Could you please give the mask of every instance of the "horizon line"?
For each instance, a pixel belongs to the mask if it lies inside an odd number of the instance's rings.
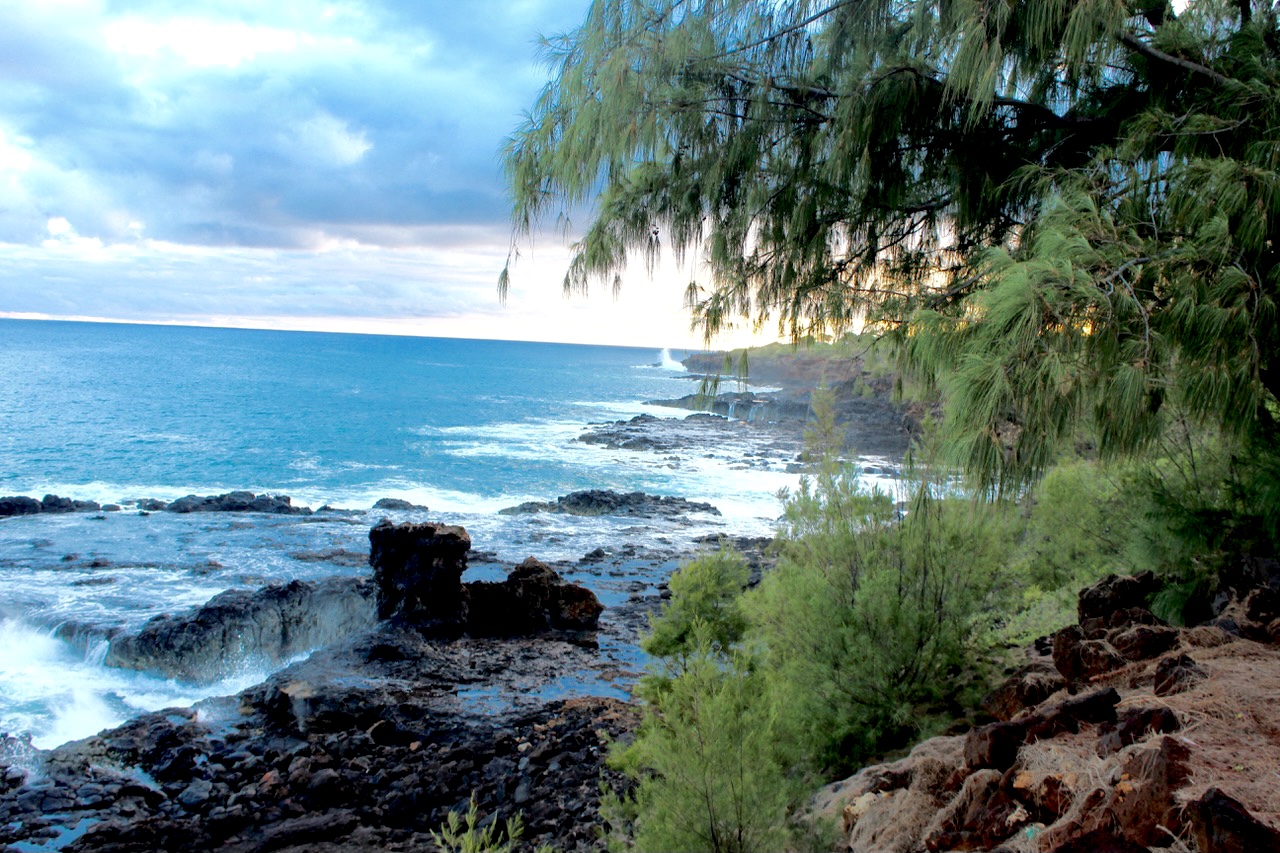
[[[533,343],[572,346],[583,346],[628,349],[681,350],[688,352],[721,352],[725,350],[707,346],[692,347],[684,345],[628,344],[614,344],[567,340],[552,340],[541,338],[508,338],[492,336],[458,334],[448,335],[426,332],[416,332],[407,326],[386,318],[365,318],[363,322],[371,323],[371,327],[353,328],[339,328],[329,325],[306,327],[284,325],[278,322],[288,318],[247,318],[237,323],[234,318],[220,318],[203,321],[196,319],[131,319],[74,315],[54,315],[38,313],[0,311],[0,320],[44,322],[79,323],[102,325],[149,326],[200,329],[216,329],[313,334],[331,334],[447,340],[490,341],[504,343]],[[331,318],[337,322],[350,321],[346,318]],[[378,328],[378,324],[385,324],[393,328]]]

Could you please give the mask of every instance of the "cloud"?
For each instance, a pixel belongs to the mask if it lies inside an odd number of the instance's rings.
[[[121,219],[143,222],[153,238],[209,245],[304,247],[317,227],[340,238],[376,226],[502,222],[506,212],[498,172],[498,147],[540,84],[531,40],[546,25],[577,18],[586,4],[476,2],[442,9],[439,5],[313,2],[184,4],[179,14],[167,3],[0,5],[0,50],[10,51],[0,64],[0,174],[22,206],[7,205],[0,240],[37,241],[48,215],[66,216],[86,235],[109,242],[132,239],[116,225]],[[15,151],[38,165],[14,168]]]
[[[347,0],[202,0],[176,5],[166,0],[0,0],[0,316],[46,316],[302,328],[379,330],[465,336],[672,344],[687,339],[679,295],[687,279],[629,283],[622,300],[562,301],[563,249],[541,250],[538,262],[524,262],[509,304],[498,303],[494,288],[511,236],[499,170],[499,149],[547,78],[535,55],[534,38],[577,25],[589,0],[478,0],[457,4]]]

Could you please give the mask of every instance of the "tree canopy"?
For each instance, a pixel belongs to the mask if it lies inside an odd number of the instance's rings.
[[[582,208],[589,212],[564,282],[568,290],[584,290],[592,280],[616,284],[628,261],[653,261],[663,248],[695,262],[688,300],[697,324],[709,335],[738,317],[778,326],[796,337],[870,323],[900,341],[907,365],[943,388],[958,457],[991,489],[1016,484],[1042,470],[1063,438],[1087,424],[1105,453],[1126,453],[1149,445],[1172,417],[1194,419],[1243,443],[1274,446],[1279,382],[1276,297],[1280,284],[1280,37],[1276,10],[1267,2],[1192,0],[1179,10],[1163,0],[596,0],[580,28],[542,43],[555,75],[507,146],[505,162],[518,236]]]

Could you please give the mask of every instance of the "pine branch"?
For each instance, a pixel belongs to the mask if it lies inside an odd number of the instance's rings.
[[[842,7],[851,5],[859,0],[842,0],[827,7],[796,23],[749,43],[715,55],[705,57],[703,61],[710,61],[723,58],[749,50],[806,27]]]
[[[1222,85],[1228,85],[1236,81],[1204,65],[1166,53],[1144,42],[1136,36],[1130,33],[1125,33],[1119,36],[1119,40],[1122,44],[1152,60],[1172,65],[1208,78]]]

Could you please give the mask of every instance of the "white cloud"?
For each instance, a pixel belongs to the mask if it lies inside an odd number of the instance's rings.
[[[510,237],[496,153],[545,78],[534,58],[533,39],[575,24],[588,0],[472,0],[465,4],[425,4],[403,0],[196,0],[178,7],[154,0],[0,4],[0,129],[0,309],[13,314],[325,329],[668,345],[690,339],[680,300],[684,280],[629,281],[618,302],[607,293],[565,302],[559,294],[565,252],[557,246],[522,264],[508,305],[499,305],[494,288]]]
[[[287,155],[298,153],[306,160],[316,165],[338,167],[350,166],[360,162],[373,147],[364,130],[353,131],[347,122],[323,111],[291,126],[281,136],[282,150]]]
[[[33,160],[33,156],[31,152],[32,140],[27,137],[13,136],[0,127],[0,173],[7,172],[25,172],[29,170]]]
[[[241,21],[194,17],[176,17],[159,20],[128,16],[106,22],[102,30],[106,46],[115,53],[128,57],[158,58],[166,54],[195,67],[216,67],[233,68],[264,55],[294,52],[309,41],[308,36],[291,30],[252,24]]]

